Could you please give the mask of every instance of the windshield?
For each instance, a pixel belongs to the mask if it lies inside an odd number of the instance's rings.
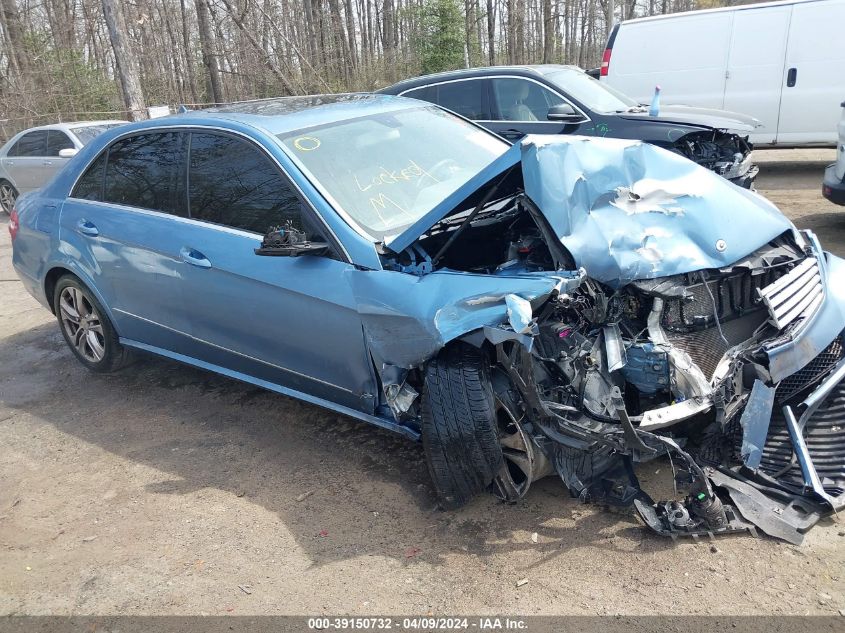
[[[375,114],[283,134],[277,136],[310,176],[331,198],[340,211],[346,214],[370,236],[380,241],[411,225],[507,150],[508,145],[490,134],[436,107],[421,107]]]
[[[638,105],[636,101],[579,70],[559,70],[546,75],[549,80],[558,86],[566,93],[586,107],[596,112],[605,113],[621,112]]]
[[[90,141],[103,132],[109,129],[122,125],[122,123],[108,123],[104,124],[101,124],[71,128],[73,132],[84,146],[90,142]]]

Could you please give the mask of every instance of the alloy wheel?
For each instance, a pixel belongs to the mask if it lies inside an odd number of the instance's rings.
[[[536,469],[535,451],[531,440],[525,432],[522,426],[521,421],[509,405],[497,395],[495,399],[495,406],[499,437],[499,442],[505,463],[493,483],[494,492],[501,498],[507,501],[515,501],[525,495],[537,474]]]
[[[7,214],[11,214],[15,204],[16,198],[16,193],[14,188],[8,183],[2,183],[0,186],[0,209]]]
[[[89,297],[81,290],[71,285],[62,290],[59,302],[60,315],[62,326],[69,340],[78,353],[86,360],[92,363],[99,363],[105,356],[106,351],[102,320]]]

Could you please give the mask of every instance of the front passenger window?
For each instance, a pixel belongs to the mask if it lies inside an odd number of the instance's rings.
[[[498,120],[520,122],[547,121],[548,109],[553,105],[557,105],[565,102],[561,97],[533,81],[517,78],[499,78],[492,80],[493,96],[498,116]]]
[[[276,165],[254,145],[229,135],[209,133],[192,133],[190,148],[189,190],[190,214],[192,218],[262,234],[274,227],[284,225],[289,220],[296,229],[303,231],[312,239],[318,239],[316,232],[304,221],[300,199],[281,175]]]

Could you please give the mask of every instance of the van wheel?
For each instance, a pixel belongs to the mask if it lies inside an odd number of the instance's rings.
[[[459,507],[491,484],[504,465],[497,429],[497,416],[488,363],[480,349],[458,342],[445,348],[430,362],[426,370],[421,409],[421,434],[429,471],[442,506],[448,510]]]
[[[53,306],[63,335],[70,349],[81,363],[92,371],[104,373],[116,371],[125,365],[128,359],[128,352],[120,343],[117,335],[104,310],[91,291],[74,275],[65,275],[58,280],[54,291]]]
[[[0,180],[0,210],[1,210],[8,215],[10,215],[13,209],[18,196],[18,192],[12,184],[4,180]]]

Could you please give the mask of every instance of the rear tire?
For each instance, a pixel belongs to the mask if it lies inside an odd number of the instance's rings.
[[[114,372],[126,365],[130,354],[119,342],[119,338],[104,309],[94,295],[77,277],[68,274],[61,277],[56,283],[53,300],[53,306],[63,337],[73,353],[82,364],[92,371],[102,373]]]
[[[10,216],[16,200],[18,196],[18,192],[12,184],[5,180],[0,180],[0,210]]]
[[[442,506],[448,510],[460,507],[476,494],[485,490],[503,467],[503,457],[498,438],[495,405],[488,365],[481,350],[462,343],[447,346],[427,367],[421,407],[421,433],[429,471]]]

